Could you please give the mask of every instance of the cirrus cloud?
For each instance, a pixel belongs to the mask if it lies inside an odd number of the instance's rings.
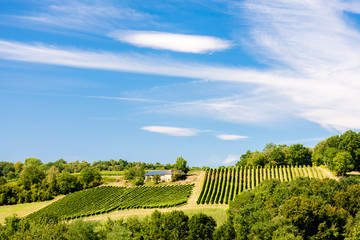
[[[239,161],[240,159],[240,155],[235,155],[231,154],[227,156],[227,157],[223,162],[223,164],[228,164],[232,163],[236,161]]]

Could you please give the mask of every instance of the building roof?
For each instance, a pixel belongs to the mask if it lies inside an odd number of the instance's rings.
[[[164,174],[168,171],[164,170],[162,171],[150,171],[145,174],[145,176],[153,176],[157,174],[162,175],[166,175]]]
[[[186,174],[183,171],[179,170],[163,170],[159,171],[150,171],[145,174],[145,176],[153,176],[157,174],[162,175],[171,175],[175,172],[177,172],[181,174]]]

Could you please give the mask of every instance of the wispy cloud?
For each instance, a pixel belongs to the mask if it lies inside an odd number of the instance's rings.
[[[156,49],[167,50],[179,52],[194,53],[205,53],[225,50],[231,47],[230,41],[224,40],[219,38],[208,36],[190,35],[171,33],[166,32],[148,31],[114,31],[108,35],[119,41],[128,43],[134,45],[138,47],[144,47]]]
[[[251,92],[247,94],[239,94],[221,98],[213,98],[202,100],[197,100],[185,102],[171,102],[161,105],[148,107],[148,112],[161,113],[182,114],[215,119],[227,122],[236,123],[267,124],[276,122],[286,117],[286,114],[290,114],[297,111],[288,108],[288,101],[283,97],[267,91],[257,91],[255,92]],[[234,91],[230,92],[225,92],[222,94],[234,94]]]
[[[328,137],[319,137],[317,138],[312,138],[304,139],[290,140],[284,141],[279,144],[290,144],[297,143],[312,142],[318,142],[326,139]]]
[[[152,99],[136,98],[122,97],[117,97],[101,96],[87,96],[90,98],[106,99],[113,100],[117,100],[130,101],[141,102],[145,102],[162,103],[167,101],[156,100]]]
[[[229,164],[240,160],[240,155],[235,155],[231,154],[227,156],[227,157],[223,162],[223,164]]]
[[[133,72],[218,81],[229,81],[241,84],[246,83],[253,84],[253,91],[246,96],[227,95],[222,97],[167,105],[167,110],[176,109],[189,114],[198,114],[217,119],[238,122],[248,122],[265,123],[284,114],[300,117],[319,124],[328,129],[344,130],[349,129],[360,129],[360,99],[357,95],[360,91],[360,83],[358,79],[360,75],[360,35],[358,30],[348,23],[343,11],[359,12],[359,4],[353,0],[348,2],[336,0],[303,1],[299,0],[290,1],[278,0],[270,1],[248,0],[240,7],[247,12],[253,50],[264,55],[262,59],[270,65],[272,70],[266,71],[181,61],[162,56],[149,56],[138,54],[97,52],[36,44],[29,44],[5,41],[0,41],[0,58],[4,59],[85,68]],[[259,98],[258,88],[262,89],[263,99]]]
[[[343,11],[358,11],[359,4],[354,2],[336,1],[338,0],[328,1],[323,0],[317,1],[289,1],[277,0],[271,1],[247,0],[244,6],[248,13],[248,17],[252,29],[251,34],[254,45],[254,49],[275,66],[288,69],[297,74],[301,81],[294,81],[290,78],[288,83],[281,85],[273,84],[274,90],[286,96],[291,100],[288,105],[297,109],[296,115],[320,124],[326,128],[341,130],[349,128],[360,129],[360,118],[360,100],[355,96],[360,90],[358,78],[360,74],[360,47],[358,43],[360,39],[360,33],[348,23]]]
[[[66,0],[64,1],[57,1],[45,7],[43,3],[36,9],[40,9],[27,15],[17,16],[9,16],[14,18],[12,19],[25,20],[29,26],[29,23],[59,27],[69,29],[86,30],[90,30],[97,33],[100,29],[110,31],[117,27],[125,26],[125,25],[129,26],[131,22],[139,22],[151,19],[151,16],[147,14],[139,12],[136,10],[120,4],[121,3],[107,0],[101,1]]]
[[[197,133],[203,132],[208,130],[200,130],[193,128],[181,128],[177,127],[161,126],[145,126],[140,129],[151,132],[160,133],[172,136],[195,136],[199,134]]]
[[[247,136],[236,135],[230,134],[219,134],[221,135],[216,135],[216,137],[222,140],[229,140],[231,141],[243,139],[247,139],[249,137]]]
[[[139,54],[132,54],[104,52],[85,51],[74,48],[62,48],[38,43],[32,44],[28,44],[16,42],[4,41],[0,41],[0,58],[4,59],[56,65],[83,68],[96,69],[142,73],[171,76],[223,81],[245,82],[254,83],[261,83],[265,84],[269,82],[286,82],[285,78],[280,76],[277,72],[272,72],[263,73],[252,70],[201,64],[194,62],[182,62],[161,56],[150,56]]]

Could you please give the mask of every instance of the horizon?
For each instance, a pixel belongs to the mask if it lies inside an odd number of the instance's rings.
[[[207,1],[193,0],[186,2],[123,1],[49,1],[41,2],[17,0],[4,2],[0,11],[0,74],[1,148],[0,161],[17,162],[32,157],[41,159],[43,163],[53,162],[61,158],[68,162],[85,160],[90,163],[101,160],[123,159],[129,162],[172,163],[181,155],[191,166],[227,166],[235,164],[246,151],[262,150],[267,143],[290,145],[300,143],[307,147],[313,147],[320,141],[348,130],[360,131],[360,83],[358,79],[360,75],[360,4],[355,1],[323,0],[313,2],[273,0],[264,2],[259,0],[230,1]]]

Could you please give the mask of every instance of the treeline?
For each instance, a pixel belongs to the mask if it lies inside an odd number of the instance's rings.
[[[2,180],[0,183],[0,205],[16,204],[21,203],[27,203],[37,201],[41,201],[53,199],[54,196],[61,194],[65,194],[87,188],[93,187],[99,185],[101,182],[101,176],[99,172],[96,168],[88,167],[84,167],[78,177],[66,171],[62,168],[59,168],[54,165],[49,168],[44,166],[39,159],[33,158],[25,159],[25,164],[19,162],[14,165],[14,173],[18,181],[6,183],[4,176],[0,177]]]
[[[301,144],[294,144],[290,146],[285,145],[277,145],[273,143],[268,143],[261,152],[257,150],[253,152],[249,150],[244,154],[240,156],[240,161],[236,163],[236,166],[242,167],[251,166],[257,166],[266,167],[275,166],[298,165],[311,165],[312,151],[310,148],[305,147]]]
[[[240,161],[236,162],[236,166],[259,166],[263,167],[293,165],[308,165],[319,166],[323,165],[332,171],[336,172],[338,175],[342,175],[348,171],[356,170],[360,170],[360,131],[359,133],[349,130],[343,134],[330,137],[318,143],[314,149],[305,147],[301,144],[294,144],[289,146],[285,145],[277,145],[273,143],[268,143],[261,152],[257,150],[253,152],[249,150],[240,157]]]
[[[128,162],[122,159],[118,160],[100,161],[91,164],[85,161],[66,162],[63,158],[54,162],[44,163],[38,158],[27,158],[24,163],[20,162],[13,163],[7,162],[0,162],[0,205],[4,205],[22,203],[27,203],[37,201],[43,201],[53,199],[54,195],[65,194],[92,187],[97,186],[101,183],[101,179],[100,171],[124,171],[125,179],[131,181],[135,185],[140,185],[144,184],[144,175],[146,170],[169,169],[176,169],[184,171],[186,174],[189,170],[186,160],[181,157],[178,157],[175,164],[168,164],[164,165],[159,163]]]
[[[348,131],[341,135],[337,135],[330,137],[325,140],[320,142],[315,146],[312,159],[313,164],[317,166],[324,165],[330,169],[340,174],[344,174],[345,172],[354,170],[359,171],[360,169],[360,132],[358,133],[352,131]]]
[[[45,163],[43,164],[40,159],[34,158],[29,158],[25,160],[25,163],[30,162],[35,162],[39,166],[41,170],[46,171],[55,166],[60,172],[64,171],[70,173],[80,173],[84,169],[90,167],[95,168],[100,171],[124,171],[137,166],[144,170],[168,170],[174,168],[175,164],[164,164],[158,163],[133,162],[129,162],[123,159],[115,160],[112,159],[107,161],[99,160],[101,161],[94,161],[92,164],[85,161],[86,160],[80,161],[68,162],[63,159],[60,159],[54,162]],[[14,179],[19,177],[20,172],[24,163],[18,161],[14,163],[3,161],[0,164],[0,177],[4,177],[8,180]]]
[[[113,221],[109,218],[107,222],[93,221],[86,221],[80,220],[69,222],[60,221],[55,217],[51,215],[45,217],[39,221],[29,221],[25,218],[21,219],[15,216],[6,218],[4,225],[0,225],[0,239],[8,240],[15,239],[34,239],[38,240],[57,239],[80,239],[97,240],[106,239],[110,240],[121,239],[152,239],[156,240],[160,239],[169,240],[185,240],[212,239],[215,231],[216,223],[213,218],[202,213],[193,215],[192,217],[187,216],[181,211],[174,211],[167,213],[162,213],[156,211],[149,217],[147,217],[142,220],[136,217],[129,218],[125,221],[121,220]]]
[[[305,239],[360,239],[360,200],[360,187],[358,178],[351,177],[347,178],[343,178],[339,181],[327,179],[320,180],[305,178],[298,178],[290,183],[282,182],[275,180],[269,180],[264,182],[258,187],[253,190],[240,193],[230,204],[228,215],[228,219],[218,230],[223,239],[237,239],[241,240],[254,239],[294,239],[298,240]]]

